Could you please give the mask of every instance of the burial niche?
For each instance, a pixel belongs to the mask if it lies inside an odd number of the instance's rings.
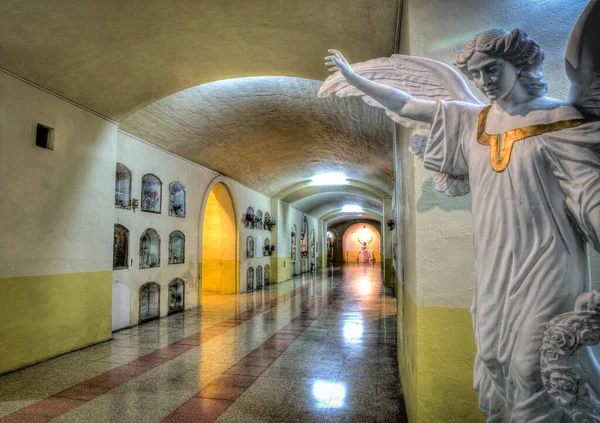
[[[128,243],[129,233],[128,229],[123,226],[119,224],[115,224],[114,227],[113,250],[113,270],[119,270],[128,268],[128,263],[129,259],[128,254]]]
[[[140,323],[146,322],[160,317],[160,287],[158,283],[154,282],[148,282],[140,288],[139,302],[140,308]]]
[[[264,285],[267,286],[271,284],[270,269],[270,265],[265,265],[264,268]]]
[[[262,211],[258,209],[256,212],[255,216],[255,228],[258,229],[262,230],[263,228],[263,215]]]
[[[169,215],[177,217],[186,217],[186,191],[184,186],[182,183],[175,181],[170,184],[169,190],[170,194],[169,209]]]
[[[263,247],[264,255],[266,256],[270,256],[271,254],[271,249],[270,240],[269,238],[265,238],[264,244]]]
[[[258,289],[263,287],[263,270],[261,266],[257,266],[256,271],[256,288]]]
[[[116,168],[115,193],[115,207],[126,209],[131,209],[131,188],[132,174],[130,170],[124,165],[120,163],[117,163]]]
[[[185,288],[185,282],[180,278],[175,278],[170,282],[168,287],[169,291],[168,304],[168,314],[184,310]]]
[[[161,201],[162,183],[158,177],[152,174],[147,174],[142,177],[141,210],[143,211],[157,213],[161,213]]]
[[[254,270],[251,266],[247,271],[247,291],[252,291],[254,288]]]
[[[140,263],[139,265],[140,269],[151,268],[160,266],[160,237],[155,229],[149,228],[142,234],[140,241]]]
[[[253,258],[254,256],[254,240],[252,236],[248,236],[246,239],[246,246],[247,254],[247,258]]]
[[[169,241],[169,264],[179,264],[184,263],[185,259],[185,238],[184,234],[180,231],[175,231],[170,234]]]

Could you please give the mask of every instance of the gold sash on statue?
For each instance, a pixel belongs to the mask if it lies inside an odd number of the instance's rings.
[[[533,125],[521,128],[510,130],[503,133],[501,150],[499,151],[501,139],[499,134],[488,134],[484,132],[486,121],[491,105],[487,105],[479,114],[478,121],[477,140],[479,144],[485,145],[490,147],[490,163],[493,170],[497,172],[501,172],[505,170],[510,161],[514,143],[529,137],[542,135],[542,134],[579,126],[586,123],[586,119],[576,119],[564,120],[551,123]]]

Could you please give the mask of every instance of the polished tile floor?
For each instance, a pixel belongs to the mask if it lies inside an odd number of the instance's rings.
[[[380,266],[365,263],[351,265],[296,277],[291,281],[248,294],[232,295],[204,295],[202,308],[187,311],[115,333],[112,341],[86,348],[4,376],[0,376],[0,423],[87,422],[143,423],[160,422],[407,422],[396,360],[396,336],[395,313],[391,297],[385,295],[381,283]]]

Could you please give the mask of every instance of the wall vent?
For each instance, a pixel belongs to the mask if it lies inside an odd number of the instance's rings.
[[[36,146],[53,151],[54,149],[54,129],[44,125],[38,123],[36,131]]]

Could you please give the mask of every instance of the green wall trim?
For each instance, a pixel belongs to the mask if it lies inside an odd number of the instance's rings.
[[[3,315],[0,319],[0,373],[11,371],[71,351],[111,338],[112,320],[112,271],[92,272],[6,278],[0,279],[0,309]]]

